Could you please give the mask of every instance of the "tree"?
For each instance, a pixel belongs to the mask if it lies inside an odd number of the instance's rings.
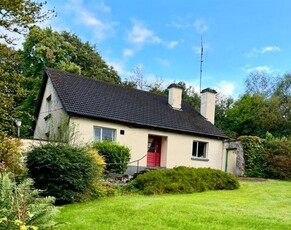
[[[282,115],[285,120],[291,122],[291,74],[285,74],[283,77],[279,78],[278,79],[275,86],[274,95],[275,96],[279,97],[280,102],[280,106],[279,107]]]
[[[217,93],[219,94],[216,94],[215,116],[215,125],[219,128],[224,131],[224,133],[230,137],[235,137],[236,134],[232,132],[229,128],[229,124],[227,123],[226,114],[229,109],[230,109],[234,102],[234,99],[230,97],[225,97],[227,96],[222,95],[222,93]]]
[[[23,45],[24,73],[26,77],[41,78],[45,67],[50,67],[60,69],[62,70],[79,74],[95,79],[119,84],[121,81],[116,71],[112,67],[107,65],[96,50],[95,46],[91,46],[88,42],[84,43],[75,35],[65,31],[60,33],[52,30],[51,28],[42,29],[35,26],[30,31]]]
[[[287,136],[291,135],[291,121],[286,120],[282,115],[280,108],[280,101],[279,97],[264,98],[262,95],[256,94],[252,95],[248,94],[244,94],[241,98],[236,101],[231,108],[227,110],[225,119],[226,119],[225,123],[233,133],[234,132],[237,136],[246,135],[250,135],[262,137],[269,131],[276,136]]]
[[[23,101],[27,93],[23,86],[25,79],[22,74],[21,59],[19,53],[10,48],[3,44],[0,44],[0,98],[0,134],[6,133],[11,135],[15,134],[15,127],[14,123],[16,119],[20,118],[24,112],[18,110],[17,107],[20,102]]]
[[[268,74],[269,73],[264,72],[252,71],[248,76],[245,81],[245,85],[246,93],[251,94],[259,94],[265,97],[269,97],[273,95],[275,82],[275,78]]]
[[[194,87],[190,86],[187,86],[185,82],[179,82],[176,84],[182,88],[182,99],[189,103],[191,105],[198,111],[200,110],[200,98],[199,96],[195,91]]]
[[[25,33],[30,26],[38,22],[41,22],[49,18],[54,15],[54,11],[48,10],[50,11],[43,11],[43,8],[46,2],[36,2],[29,0],[1,0],[0,5],[0,29],[1,27],[8,31],[14,33],[21,34]],[[9,37],[7,34],[1,33],[0,38],[4,39],[8,43],[12,43],[14,39]]]
[[[120,78],[115,70],[110,66],[108,66],[98,53],[95,47],[90,45],[88,42],[84,43],[75,35],[64,31],[60,33],[52,30],[51,28],[42,29],[36,26],[31,28],[23,46],[22,56],[24,65],[24,75],[29,83],[24,86],[29,91],[29,95],[25,101],[20,107],[22,111],[26,111],[31,115],[23,118],[23,123],[27,125],[31,126],[32,122],[41,81],[45,67],[57,68],[58,69],[83,75],[95,79],[118,84],[121,82]],[[29,136],[28,130],[25,134]]]

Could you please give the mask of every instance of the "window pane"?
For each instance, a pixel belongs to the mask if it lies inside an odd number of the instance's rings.
[[[193,142],[192,155],[192,156],[197,157],[197,145],[198,143],[197,142]]]
[[[114,139],[115,135],[115,130],[106,128],[102,128],[102,140],[108,140],[113,141],[115,138]]]
[[[94,128],[94,136],[96,141],[101,141],[101,128],[95,127]]]
[[[199,142],[198,145],[198,157],[202,157],[205,158],[205,148],[206,144],[201,142]]]

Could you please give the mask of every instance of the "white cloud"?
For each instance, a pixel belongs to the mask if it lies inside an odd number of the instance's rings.
[[[261,51],[263,52],[261,53],[272,52],[277,52],[281,50],[279,47],[275,46],[266,46],[268,47],[263,47]]]
[[[246,56],[250,57],[260,55],[258,54],[262,54],[272,52],[277,52],[281,51],[280,47],[276,46],[265,46],[267,47],[263,47],[258,49],[259,48],[254,48],[250,51],[247,54],[246,52]]]
[[[122,61],[114,60],[108,60],[106,57],[105,60],[106,58],[106,63],[110,66],[111,66],[118,72],[119,76],[123,76],[128,73],[126,71],[125,68],[124,63],[120,62]]]
[[[272,66],[267,66],[267,65],[252,67],[250,65],[246,65],[246,66],[242,68],[242,70],[248,73],[253,72],[261,72],[272,73],[273,71],[273,70]]]
[[[103,1],[100,2],[96,4],[98,5],[96,5],[99,10],[105,13],[111,13],[111,8],[109,6],[105,5]]]
[[[172,41],[167,44],[168,48],[172,48],[176,47],[179,43],[179,41]]]
[[[111,35],[114,31],[114,27],[118,25],[118,24],[119,23],[104,19],[100,19],[101,15],[107,15],[111,13],[111,9],[102,2],[98,4],[94,5],[94,7],[92,8],[87,8],[82,0],[70,0],[67,4],[65,8],[65,10],[74,14],[74,18],[76,18],[75,23],[77,23],[88,27],[92,30],[96,37],[96,39],[101,40],[105,39],[108,35]]]
[[[154,34],[154,32],[147,28],[142,22],[135,19],[132,19],[133,26],[130,32],[128,33],[128,37],[127,37],[129,42],[142,45],[142,44],[147,43],[158,44],[162,42],[162,41],[159,37]]]
[[[160,64],[163,66],[169,66],[170,65],[170,61],[168,59],[156,58],[155,60]]]
[[[126,57],[132,57],[134,54],[134,50],[132,49],[124,49],[123,52],[123,56]]]
[[[227,96],[229,96],[234,95],[235,91],[235,84],[234,82],[230,82],[223,80],[221,81],[215,86],[213,87],[218,91],[216,92],[220,92]]]
[[[167,26],[172,27],[178,29],[192,29],[194,28],[198,34],[202,34],[208,31],[208,26],[205,20],[199,19],[193,20],[193,19],[190,14],[185,17],[181,18],[175,18],[177,19],[170,22],[171,23],[166,24]]]
[[[203,20],[199,19],[197,19],[194,23],[195,28],[197,33],[200,34],[202,34],[208,30],[208,26],[207,25]]]

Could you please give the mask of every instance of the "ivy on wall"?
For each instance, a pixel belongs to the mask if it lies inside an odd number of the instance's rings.
[[[264,162],[264,148],[263,141],[261,138],[254,136],[242,136],[238,139],[241,141],[243,147],[245,164],[245,176],[254,177],[265,177]]]

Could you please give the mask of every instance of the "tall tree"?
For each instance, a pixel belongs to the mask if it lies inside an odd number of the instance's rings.
[[[291,136],[291,120],[286,120],[282,114],[280,110],[280,98],[276,96],[272,96],[271,98],[266,98],[259,94],[245,94],[239,99],[235,102],[231,108],[227,110],[225,120],[227,127],[238,136],[243,135],[254,135],[264,137],[267,131],[270,132],[276,136]]]
[[[22,34],[26,32],[29,27],[38,22],[41,22],[45,20],[54,15],[54,11],[43,11],[43,8],[46,2],[35,2],[31,0],[0,0],[0,28],[4,29],[12,33]],[[8,36],[7,33],[1,33],[0,38],[4,39],[8,43],[12,43],[14,39]]]
[[[75,35],[64,31],[60,33],[52,30],[51,28],[42,29],[36,26],[34,26],[30,31],[24,43],[23,48],[22,55],[24,66],[24,75],[29,83],[25,85],[26,89],[29,91],[29,95],[22,105],[19,107],[24,111],[28,111],[31,116],[27,116],[23,118],[24,123],[31,126],[32,122],[31,118],[34,114],[34,112],[41,80],[44,72],[45,67],[50,67],[83,75],[92,78],[108,82],[119,84],[121,81],[116,71],[104,61],[96,50],[95,46],[90,45],[88,42],[84,43]]]
[[[10,48],[3,44],[0,44],[0,98],[0,133],[6,133],[11,135],[15,134],[15,126],[14,124],[15,120],[20,118],[24,113],[18,110],[17,109],[17,105],[25,98],[26,94],[26,90],[22,86],[25,82],[25,78],[23,77],[22,72],[21,59],[19,53]]]
[[[234,137],[237,135],[233,131],[228,128],[230,128],[228,122],[226,118],[226,114],[229,109],[230,109],[234,102],[234,100],[232,97],[228,97],[224,95],[221,92],[216,95],[215,115],[215,125],[219,128],[224,131],[224,133],[230,137]]]
[[[245,81],[245,92],[249,94],[259,94],[263,96],[264,97],[271,97],[274,92],[274,87],[276,78],[269,74],[265,72],[257,71],[252,71],[247,77]]]
[[[121,81],[116,71],[112,67],[107,65],[96,50],[95,46],[90,45],[88,42],[84,43],[75,35],[65,31],[60,33],[52,30],[51,28],[42,29],[35,26],[30,31],[23,45],[24,49],[23,52],[25,76],[29,77],[38,78],[42,77],[45,66],[59,69],[84,75],[88,77],[100,80],[119,84]]]

